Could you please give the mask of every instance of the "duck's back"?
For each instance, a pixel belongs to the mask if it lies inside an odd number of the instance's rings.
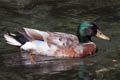
[[[48,43],[53,44],[54,44],[59,47],[62,48],[71,47],[75,47],[78,43],[79,45],[79,42],[77,36],[76,36],[72,34],[63,33],[59,32],[47,32],[49,33],[49,37],[47,39]]]

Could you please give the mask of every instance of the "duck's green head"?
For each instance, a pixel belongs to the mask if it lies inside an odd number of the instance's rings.
[[[91,37],[94,36],[107,40],[110,40],[110,38],[106,36],[99,30],[97,25],[95,24],[97,23],[85,21],[81,23],[78,27],[77,31],[77,35],[79,39],[80,43],[85,43],[91,41]]]

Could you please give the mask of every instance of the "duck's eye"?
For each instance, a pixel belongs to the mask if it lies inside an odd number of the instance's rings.
[[[92,29],[86,28],[85,30],[85,34],[88,36],[92,34]]]

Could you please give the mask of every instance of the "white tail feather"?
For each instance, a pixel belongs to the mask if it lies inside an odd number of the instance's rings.
[[[7,34],[4,34],[4,37],[8,44],[16,46],[21,46],[21,43],[19,42],[15,39]]]

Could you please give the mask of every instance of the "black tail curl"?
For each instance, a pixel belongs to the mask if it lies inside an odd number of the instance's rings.
[[[8,32],[8,35],[12,37],[23,45],[24,44],[28,41],[29,41],[25,36],[18,32],[15,33],[15,35]]]

